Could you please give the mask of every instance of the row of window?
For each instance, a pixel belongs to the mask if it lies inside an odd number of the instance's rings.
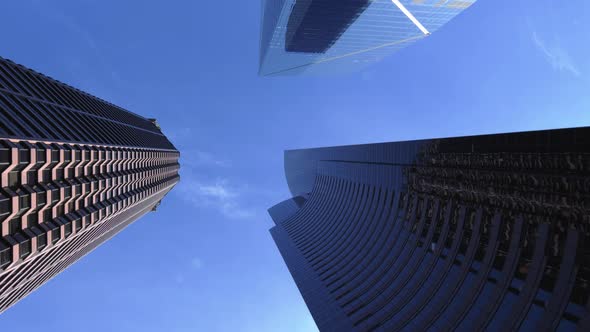
[[[7,186],[13,187],[24,184],[21,180],[21,171],[30,165],[32,149],[36,149],[36,163],[28,169],[28,174],[24,177],[28,184],[39,182],[49,182],[55,180],[62,180],[74,178],[77,167],[85,175],[90,176],[105,173],[124,171],[138,164],[136,167],[145,166],[154,166],[166,164],[178,159],[178,152],[171,152],[155,151],[120,148],[111,148],[62,144],[55,143],[50,145],[42,143],[32,144],[25,141],[16,144],[19,150],[17,165],[9,173]],[[6,169],[12,162],[11,146],[0,140],[0,171]],[[45,165],[40,179],[37,179],[38,171]],[[59,156],[63,151],[63,159]],[[143,162],[137,164],[138,159]],[[47,160],[51,161],[46,165]]]
[[[148,196],[166,184],[174,183],[178,177],[174,172],[170,172],[163,176],[142,186],[101,201],[97,201],[88,205],[82,206],[78,209],[65,214],[58,215],[56,218],[48,219],[41,224],[37,224],[28,228],[23,232],[19,232],[12,234],[19,243],[19,255],[21,259],[24,259],[32,253],[31,238],[24,233],[34,234],[37,239],[36,253],[41,251],[48,245],[48,235],[50,235],[52,244],[56,243],[60,240],[68,237],[82,228],[87,227],[128,206]],[[0,240],[0,251],[1,257],[0,268],[3,268],[12,262],[12,247],[8,245],[8,241]]]
[[[38,235],[38,248],[42,248],[47,244],[49,232],[53,235],[50,242],[54,243],[62,237],[66,237],[82,227],[83,219],[67,220],[84,209],[95,210],[93,206],[102,202],[115,202],[118,197],[131,195],[141,187],[171,176],[178,176],[178,152],[159,151],[61,144],[30,143],[25,141],[16,143],[0,140],[0,172],[16,162],[9,174],[7,183],[3,183],[3,189],[0,193],[0,221],[8,224],[8,231],[19,243],[21,259],[30,254],[31,238],[32,232]],[[4,259],[1,264],[6,265],[11,249],[1,247]],[[14,161],[12,152],[15,147],[19,152],[14,156],[19,159]],[[23,177],[22,170],[29,167],[27,176]],[[13,199],[16,195],[17,201],[13,212]],[[13,214],[11,220],[6,220],[7,216]],[[37,157],[36,163],[32,164],[33,157]],[[62,233],[60,223],[65,225]],[[102,217],[94,211],[96,218]],[[33,156],[33,147],[36,151]]]
[[[6,93],[0,90],[0,135],[13,137],[91,143],[169,149],[174,149],[173,145],[160,132],[156,133],[99,117],[93,116],[57,105],[49,104],[34,100],[29,100],[22,96]]]
[[[47,251],[33,260],[29,260],[8,274],[0,275],[0,313],[20,299],[87,253],[135,220],[138,212],[144,211],[164,196],[166,192],[161,190],[170,185],[165,182],[141,195],[146,199],[141,199],[141,203],[130,206],[115,217],[105,219],[103,223],[96,224],[65,244],[51,251]]]
[[[48,101],[55,104],[66,106],[89,114],[124,123],[155,132],[157,132],[152,124],[147,120],[111,104],[86,93],[44,76],[22,66],[13,63],[7,60],[0,58],[0,88],[5,89],[32,97],[41,100]]]
[[[66,181],[58,181],[30,187],[33,193],[18,189],[19,198],[16,213],[10,223],[9,229],[11,234],[21,230],[21,216],[28,212],[27,224],[31,226],[37,224],[39,220],[48,221],[66,212],[81,208],[95,200],[101,201],[126,191],[131,190],[138,186],[137,180],[141,179],[142,182],[149,182],[160,179],[168,174],[176,174],[178,170],[178,164],[167,164],[169,165],[147,167],[137,170],[125,171],[125,175],[112,173],[100,174],[98,179],[88,178],[76,178]],[[8,205],[4,204],[7,209],[1,212],[3,217],[13,210]],[[0,194],[0,202],[10,202],[10,198]],[[34,193],[37,204],[31,205],[31,197]],[[48,206],[46,203],[49,194],[51,198]],[[56,207],[55,213],[51,207]]]
[[[307,203],[292,217],[281,223],[305,258],[340,304],[362,330],[397,329],[403,327],[400,322],[410,322],[410,311],[419,303],[435,302],[420,312],[420,319],[412,318],[411,326],[420,329],[431,325],[437,329],[446,329],[459,323],[437,318],[444,312],[445,317],[460,317],[472,308],[467,302],[485,303],[496,324],[502,324],[510,316],[510,324],[541,322],[542,311],[550,310],[566,296],[571,308],[563,313],[564,319],[577,320],[576,308],[582,308],[588,300],[588,289],[583,287],[585,281],[583,255],[583,232],[569,229],[567,242],[564,237],[559,243],[570,243],[569,249],[561,248],[542,265],[540,257],[545,257],[550,244],[550,238],[538,228],[541,223],[526,221],[522,230],[515,228],[519,223],[511,211],[505,211],[495,219],[491,209],[452,206],[445,198],[439,207],[437,197],[413,193],[394,196],[386,190],[334,177],[320,175]],[[576,292],[563,294],[560,285],[571,278],[562,276],[563,269],[576,275]],[[489,307],[492,297],[478,293],[482,286],[499,284],[494,294],[501,296],[497,307]],[[542,223],[546,233],[561,234],[563,225]],[[525,310],[517,313],[513,309],[517,300],[528,303]],[[500,291],[506,282],[511,284],[506,294]],[[572,231],[582,240],[573,242],[570,238]],[[538,284],[532,283],[531,278],[538,278]],[[536,290],[530,296],[528,288]]]

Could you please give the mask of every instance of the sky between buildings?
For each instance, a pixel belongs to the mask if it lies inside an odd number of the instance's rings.
[[[289,196],[283,173],[282,154],[284,149],[529,130],[590,125],[590,3],[586,0],[481,0],[433,35],[359,73],[341,76],[257,78],[260,8],[258,1],[193,1],[21,0],[4,2],[0,11],[0,55],[147,117],[155,117],[182,154],[181,182],[166,198],[157,212],[147,215],[0,316],[1,331],[82,331],[121,331],[314,331],[316,327],[267,230],[273,225],[265,209]]]

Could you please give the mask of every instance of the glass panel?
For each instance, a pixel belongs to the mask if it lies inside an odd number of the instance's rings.
[[[24,258],[30,254],[31,252],[31,241],[29,240],[24,241],[26,242],[21,243],[19,248],[20,250],[20,258]]]
[[[262,11],[260,54],[260,75],[289,75],[303,73],[322,73],[352,71],[377,61],[435,31],[463,10],[470,6],[475,0],[441,2],[437,0],[425,0],[421,1],[401,0],[400,3],[408,9],[426,30],[422,31],[400,8],[390,0],[267,0],[263,2]]]

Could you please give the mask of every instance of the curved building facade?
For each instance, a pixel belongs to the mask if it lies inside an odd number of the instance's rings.
[[[511,331],[516,330],[552,331],[590,331],[590,127],[338,147],[286,151],[285,156],[286,178],[293,197],[268,210],[275,223],[271,233],[320,331]]]
[[[2,312],[149,211],[153,210],[178,181],[179,152],[162,133],[154,120],[147,119],[62,83],[7,60],[0,58],[0,300],[0,312]]]

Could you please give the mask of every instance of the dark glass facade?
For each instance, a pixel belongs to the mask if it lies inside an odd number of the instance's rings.
[[[324,53],[335,43],[342,34],[368,6],[370,0],[297,0],[295,3],[288,20],[285,45],[286,52]]]
[[[262,0],[259,71],[260,76],[269,76],[309,74],[328,74],[356,71],[376,62],[391,54],[412,44],[438,30],[467,8],[474,4],[477,0],[321,0]]]
[[[323,331],[433,331],[590,330],[590,127],[566,129],[286,151],[285,156],[286,176],[293,198],[272,207],[269,212],[275,223],[271,233],[318,327]]]
[[[178,181],[179,152],[163,134],[154,120],[147,119],[0,57],[0,222],[1,226],[0,249],[0,313],[146,213],[153,210]]]

